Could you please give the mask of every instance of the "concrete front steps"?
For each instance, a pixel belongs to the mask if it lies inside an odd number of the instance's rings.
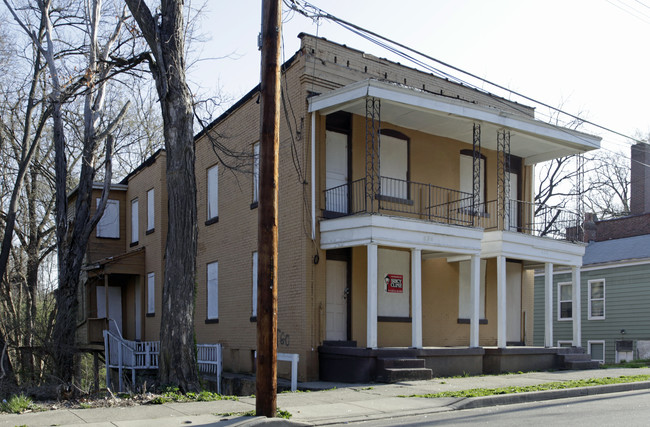
[[[432,378],[432,370],[425,367],[425,359],[411,358],[389,357],[387,358],[377,358],[377,373],[376,382],[392,383],[404,381],[423,380],[428,380]]]
[[[599,361],[593,361],[583,348],[571,347],[567,347],[558,349],[557,357],[558,359],[558,365],[564,369],[571,370],[576,370],[599,369]]]

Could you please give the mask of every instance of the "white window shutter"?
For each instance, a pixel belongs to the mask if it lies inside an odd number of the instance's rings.
[[[155,229],[155,225],[154,221],[155,219],[154,196],[154,189],[150,189],[147,193],[147,231]]]
[[[207,203],[208,207],[207,218],[210,219],[218,217],[218,164],[208,170],[207,196],[208,198]]]
[[[253,202],[259,202],[259,184],[260,162],[260,146],[259,142],[254,144],[254,156],[253,179]]]
[[[104,212],[96,227],[96,237],[113,238],[119,238],[119,201],[117,200],[108,199],[106,205]],[[99,206],[101,199],[97,197],[96,202],[96,206]]]
[[[257,316],[257,299],[258,277],[258,252],[253,252],[252,257],[252,316],[255,317]]]
[[[207,319],[218,319],[218,262],[214,262],[207,265]]]
[[[155,274],[150,272],[147,276],[147,313],[150,314],[155,313]]]
[[[139,241],[139,224],[138,220],[139,208],[139,203],[137,198],[132,200],[131,215],[131,242],[133,243]]]

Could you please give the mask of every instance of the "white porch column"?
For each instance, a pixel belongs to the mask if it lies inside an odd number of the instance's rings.
[[[367,337],[366,348],[377,348],[377,343],[377,275],[378,267],[377,262],[377,244],[371,243],[367,245]]]
[[[415,248],[411,248],[411,280],[412,286],[411,290],[412,304],[412,348],[422,348],[422,283],[421,264],[422,260],[421,255],[421,249]]]
[[[471,306],[470,325],[470,347],[479,347],[479,331],[480,309],[480,257],[477,255],[472,255],[470,262],[470,302]]]
[[[573,265],[572,270],[572,308],[573,330],[573,346],[577,347],[581,347],[581,297],[580,299],[581,291],[581,287],[580,268]]]
[[[544,297],[545,305],[544,303],[545,311],[545,336],[544,343],[545,347],[553,347],[553,263],[545,263],[545,278]]]
[[[497,256],[497,309],[498,313],[497,332],[497,344],[499,348],[505,348],[507,340],[506,333],[506,260],[504,256]]]

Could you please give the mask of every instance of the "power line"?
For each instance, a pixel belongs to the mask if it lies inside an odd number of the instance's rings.
[[[313,19],[320,18],[327,19],[351,31],[367,40],[374,42],[369,36],[383,40],[382,44],[377,44],[401,56],[429,69],[441,73],[457,82],[462,80],[456,78],[440,70],[426,65],[421,61],[413,58],[409,55],[387,46],[384,42],[388,43],[432,61],[452,70],[456,71],[489,85],[526,100],[545,107],[586,124],[593,126],[600,129],[636,142],[643,142],[633,137],[565,111],[503,86],[457,67],[400,43],[335,16],[304,0],[284,0],[285,4],[289,7],[307,17]],[[474,88],[486,92],[474,85],[468,84]],[[497,96],[489,92],[486,93]]]

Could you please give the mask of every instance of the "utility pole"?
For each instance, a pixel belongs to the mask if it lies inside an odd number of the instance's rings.
[[[280,121],[280,47],[281,25],[281,0],[262,0],[261,91],[260,172],[260,194],[258,210],[258,291],[257,338],[256,401],[256,412],[258,416],[275,417],[277,404],[277,264],[278,232],[279,127]]]

